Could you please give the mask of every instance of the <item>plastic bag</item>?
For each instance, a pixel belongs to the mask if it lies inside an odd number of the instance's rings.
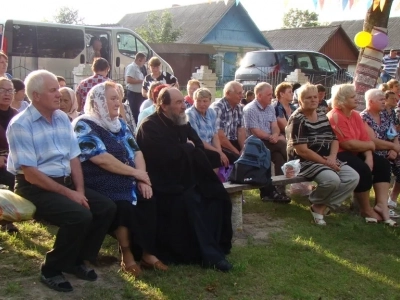
[[[226,167],[223,166],[218,169],[218,176],[220,180],[222,183],[227,182],[230,175],[232,171],[233,167],[233,165],[228,165],[230,166]]]
[[[29,201],[8,190],[0,190],[0,220],[5,220],[11,222],[15,222],[33,219],[34,214],[37,208]]]
[[[287,178],[292,178],[297,176],[300,172],[301,167],[299,158],[296,160],[288,161],[288,162],[284,164],[281,168],[284,174]]]
[[[302,182],[300,183],[295,183],[290,185],[290,194],[293,195],[307,196],[310,195],[313,190],[314,187],[312,183],[310,182]]]
[[[398,134],[395,127],[394,127],[392,123],[391,125],[387,131],[386,133],[387,137],[389,140],[393,140]]]

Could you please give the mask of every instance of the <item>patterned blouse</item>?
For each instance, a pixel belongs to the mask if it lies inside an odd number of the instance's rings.
[[[96,85],[110,80],[108,77],[105,77],[101,75],[96,74],[94,75],[89,77],[81,81],[78,86],[76,92],[80,96],[82,103],[82,107],[83,109],[86,99],[87,95],[91,88]]]
[[[289,119],[286,129],[287,148],[289,160],[299,159],[301,166],[301,172],[303,176],[310,180],[314,179],[321,171],[328,170],[332,170],[332,169],[322,164],[306,160],[296,153],[294,146],[304,144],[306,144],[309,149],[317,153],[321,156],[329,156],[332,142],[337,139],[332,129],[326,114],[321,110],[317,110],[317,122],[310,122],[301,111],[301,109],[297,109]]]
[[[373,130],[377,138],[386,141],[391,141],[388,137],[387,135],[387,131],[394,125],[391,117],[388,113],[384,112],[385,111],[380,112],[380,124],[377,123],[369,113],[366,109],[360,113],[360,115],[364,122],[366,122]],[[375,154],[385,157],[388,155],[388,150],[375,150]]]
[[[214,136],[217,132],[216,121],[216,114],[214,110],[210,108],[207,109],[205,116],[201,115],[194,106],[192,106],[186,110],[186,114],[189,122],[191,126],[197,133],[202,141],[211,144],[212,140]]]
[[[138,146],[131,132],[124,121],[120,118],[121,126],[121,130],[117,133],[113,133],[96,124],[92,121],[85,119],[81,119],[76,124],[74,129],[76,134],[81,152],[80,159],[82,163],[82,167],[85,180],[85,186],[97,191],[115,201],[129,201],[135,206],[137,202],[137,190],[135,178],[109,172],[90,161],[91,158],[106,152],[112,155],[125,164],[135,168],[134,160],[136,151],[140,151]]]

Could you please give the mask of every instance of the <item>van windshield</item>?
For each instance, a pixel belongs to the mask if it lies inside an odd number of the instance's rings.
[[[254,67],[252,66],[259,67],[272,67],[278,64],[278,63],[276,59],[275,53],[261,52],[248,52],[244,57],[241,62],[241,66],[244,67]]]

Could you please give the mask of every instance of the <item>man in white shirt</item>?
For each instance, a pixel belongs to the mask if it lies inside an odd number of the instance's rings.
[[[134,62],[133,62],[126,67],[125,76],[125,81],[127,89],[127,99],[129,103],[132,113],[136,123],[137,123],[141,105],[144,100],[142,93],[142,87],[144,76],[140,69],[144,65],[146,61],[146,55],[140,52],[136,54]]]

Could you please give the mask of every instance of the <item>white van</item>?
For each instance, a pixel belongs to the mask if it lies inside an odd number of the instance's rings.
[[[72,25],[51,23],[8,20],[4,22],[1,48],[9,57],[8,72],[17,78],[24,79],[32,70],[45,69],[66,79],[69,86],[73,86],[74,82],[73,69],[79,65],[87,63],[87,49],[92,38],[96,37],[102,40],[103,57],[107,59],[111,65],[110,78],[117,82],[124,84],[125,67],[132,62],[136,53],[141,52],[145,53],[148,59],[155,55],[162,61],[162,70],[174,73],[169,64],[156,54],[144,40],[136,33],[128,29],[120,27],[97,27],[81,25]]]

